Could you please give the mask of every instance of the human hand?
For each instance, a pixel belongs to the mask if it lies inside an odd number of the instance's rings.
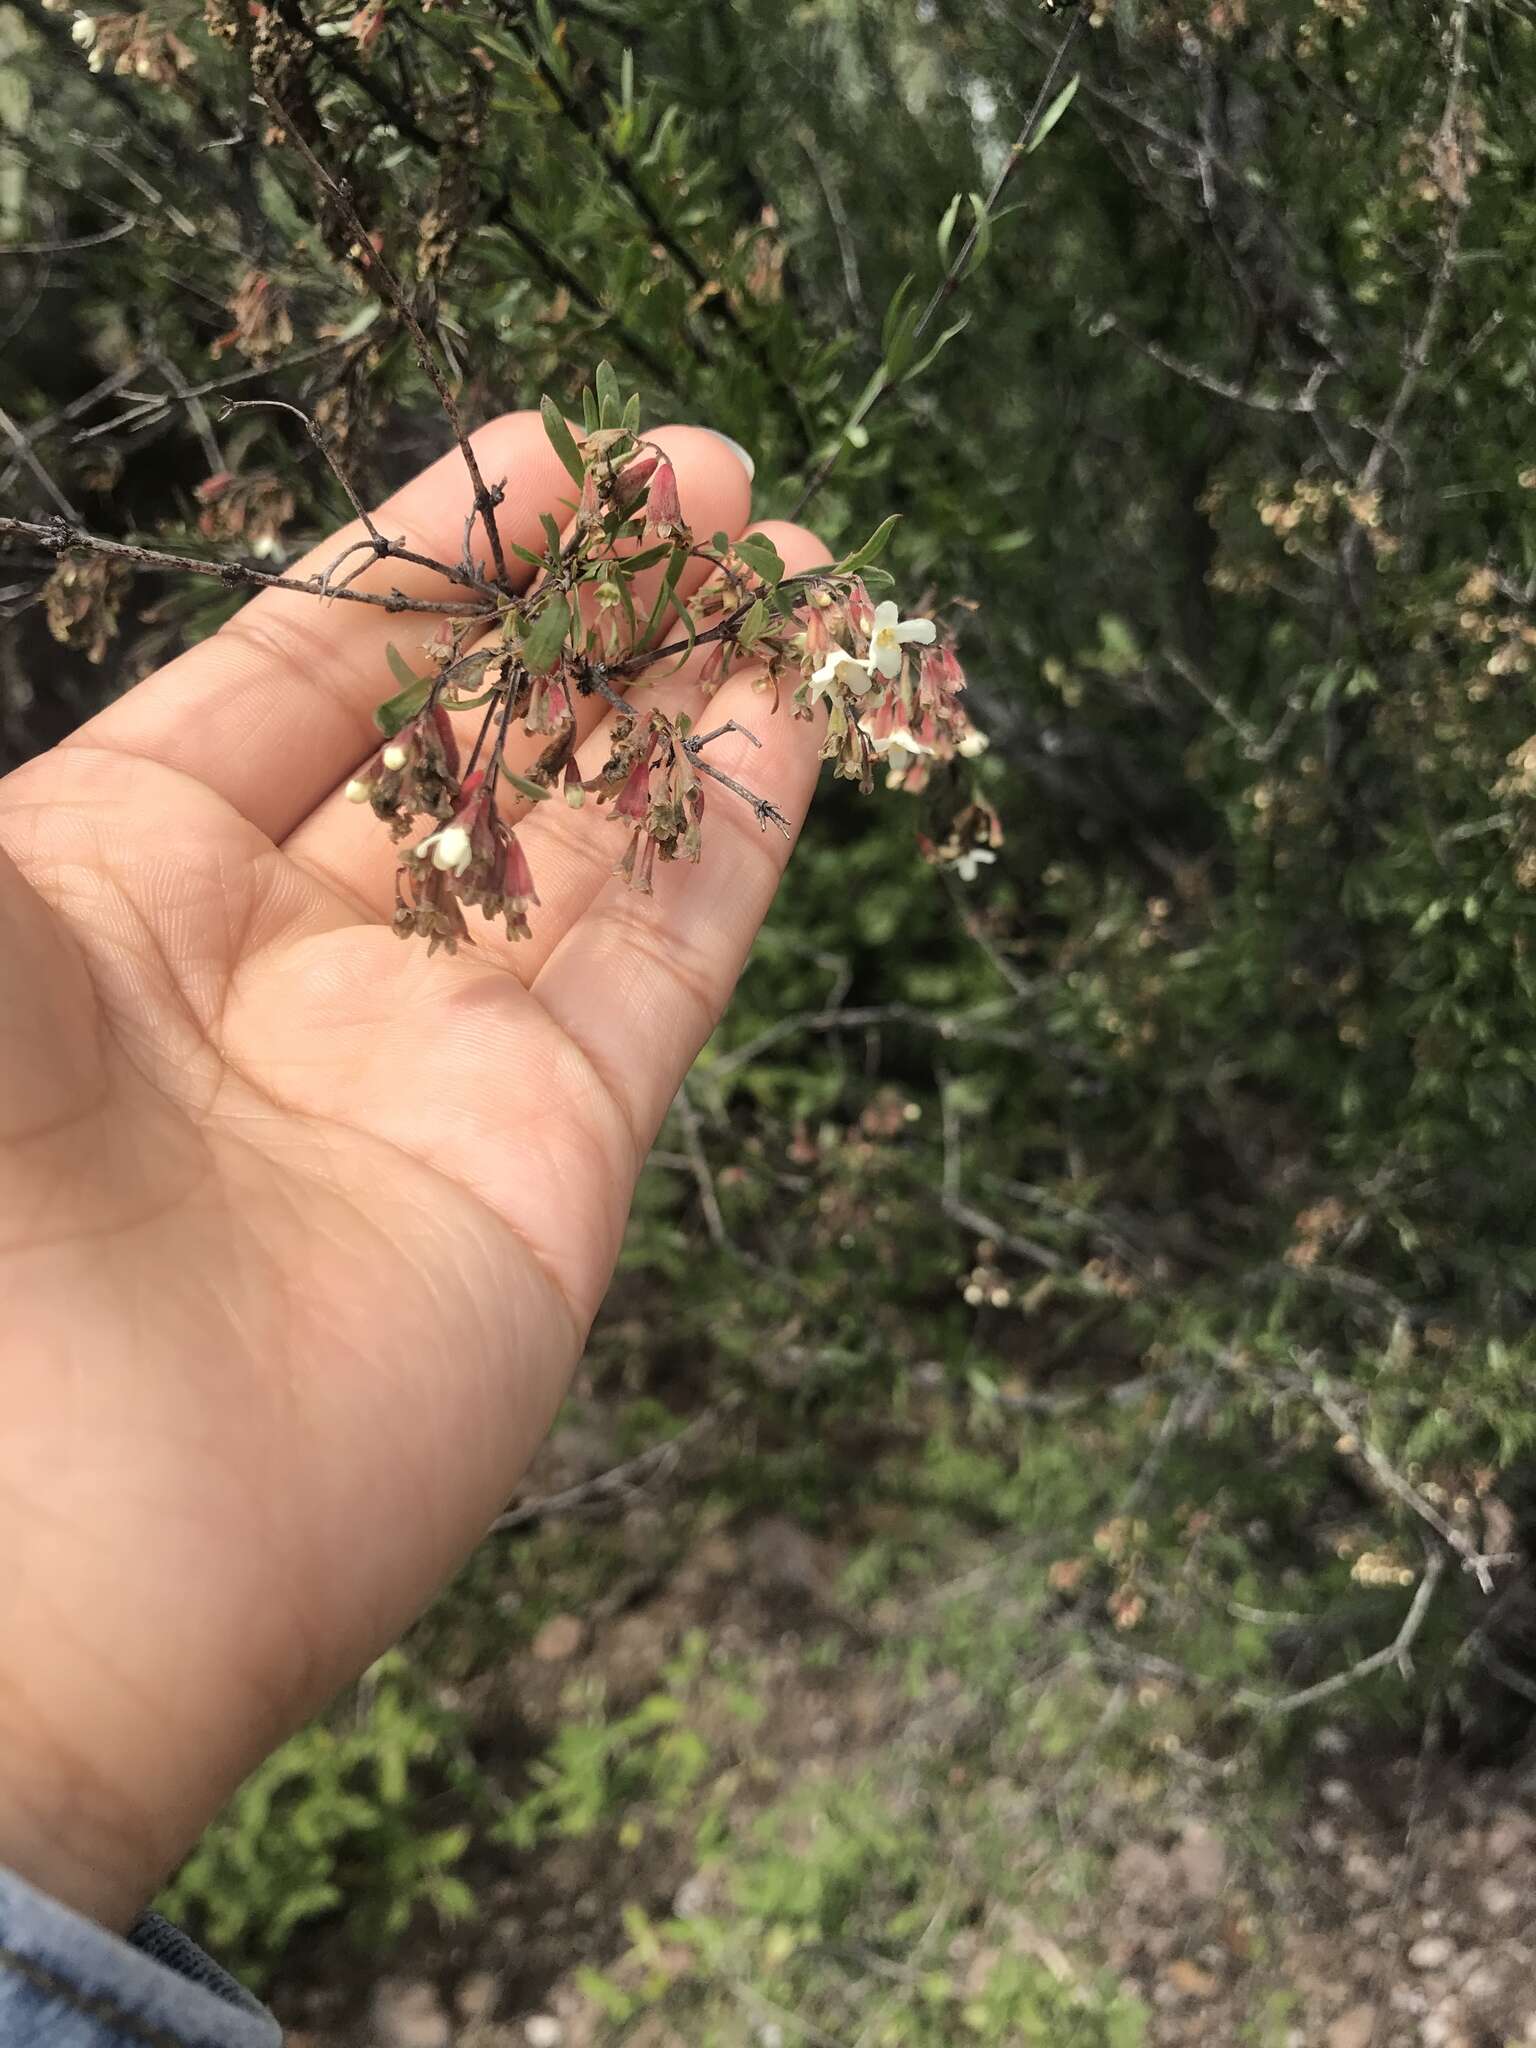
[[[0,782],[0,1558],[0,1862],[108,1925],[125,1926],[249,1769],[393,1640],[476,1543],[551,1420],[609,1278],[640,1164],[694,1054],[719,1016],[775,889],[787,848],[742,806],[719,808],[703,864],[666,869],[654,899],[635,898],[610,872],[622,842],[605,821],[545,803],[519,829],[543,899],[530,939],[514,947],[477,919],[474,949],[435,958],[391,933],[396,849],[340,786],[378,744],[371,709],[388,690],[385,643],[408,645],[411,616],[272,590],[55,749]],[[798,826],[816,777],[817,732],[756,699],[746,667],[714,697],[710,722],[741,718],[763,744],[730,735],[712,751]],[[562,518],[570,486],[535,414],[517,414],[474,437],[485,476],[508,478],[502,536],[537,549],[541,511]],[[674,459],[685,516],[700,533],[748,529],[749,479],[726,443],[695,428],[655,434]],[[471,498],[456,450],[389,502],[377,519],[424,556],[456,559]],[[697,709],[703,655],[643,695],[672,709]],[[765,525],[791,573],[826,558],[803,528]],[[389,561],[371,585],[424,596],[445,588],[427,572]],[[608,751],[600,729],[583,743],[582,765]],[[334,540],[294,574],[335,559]]]

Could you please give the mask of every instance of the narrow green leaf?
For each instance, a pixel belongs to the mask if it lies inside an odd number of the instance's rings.
[[[976,239],[963,273],[967,277],[974,273],[986,259],[992,245],[992,224],[985,201],[981,194],[971,193],[970,202],[973,211]]]
[[[950,341],[960,334],[969,323],[969,313],[963,315],[943,332],[923,356],[907,371],[905,381],[911,381],[925,372]]]
[[[557,455],[573,480],[579,484],[584,480],[585,466],[577,445],[560,409],[547,394],[540,399],[540,411],[546,434]]]
[[[743,619],[737,633],[737,645],[743,653],[748,652],[766,629],[770,622],[768,609],[762,598],[757,598]]]
[[[553,592],[546,600],[523,641],[522,658],[530,673],[536,675],[544,674],[554,666],[565,643],[571,622],[569,607],[563,595]]]
[[[428,677],[412,681],[410,687],[378,705],[373,713],[375,722],[386,738],[394,736],[425,707],[432,683]]]
[[[940,261],[947,264],[949,248],[958,216],[964,197],[963,193],[957,192],[953,197],[940,222],[937,232],[937,244]]]
[[[1033,153],[1063,116],[1076,94],[1080,84],[1081,74],[1077,74],[1060,91],[1042,117],[1027,147],[1027,153]]]
[[[611,364],[605,360],[598,365],[595,376],[595,380],[599,409],[599,427],[606,428],[619,425],[622,417],[623,403],[616,374]]]
[[[690,557],[687,547],[674,545],[672,555],[643,630],[637,640],[637,645],[649,644],[658,625],[671,603],[678,581]]]
[[[392,674],[403,691],[413,689],[420,679],[401,654],[392,641],[386,645],[386,658]]]
[[[552,793],[549,788],[505,767],[502,772],[505,779],[523,796],[533,801],[543,801],[549,799]]]
[[[882,328],[881,346],[882,354],[888,353],[893,339],[901,324],[906,306],[916,283],[915,274],[909,273],[902,278],[888,304]]]
[[[883,551],[901,515],[892,513],[879,525],[862,546],[846,557],[837,565],[837,573],[842,574],[856,573],[875,560]]]

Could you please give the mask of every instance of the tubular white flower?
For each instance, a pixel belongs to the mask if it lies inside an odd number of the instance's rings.
[[[880,738],[870,736],[870,746],[877,757],[904,752],[914,758],[935,753],[935,747],[922,743],[908,728],[898,728]],[[903,765],[898,761],[892,760],[893,767]]]
[[[856,697],[862,695],[873,687],[874,679],[867,664],[835,645],[809,680],[812,693],[824,695],[831,701],[834,688],[839,683]]]
[[[353,778],[346,783],[344,794],[348,801],[357,804],[368,803],[372,794],[372,784],[362,778]]]
[[[956,750],[962,758],[976,758],[986,752],[990,743],[987,733],[971,727],[957,743]]]
[[[996,863],[995,851],[982,847],[971,847],[961,854],[954,864],[954,871],[963,882],[973,882],[981,866]]]
[[[382,764],[387,771],[398,772],[404,769],[408,760],[407,750],[395,742],[384,749],[382,755]]]
[[[71,30],[72,39],[78,47],[89,50],[94,43],[97,31],[94,19],[87,15],[81,14],[76,17]]]
[[[462,875],[471,862],[473,850],[469,833],[461,826],[451,824],[429,835],[413,849],[414,857],[421,861],[430,858],[433,865],[441,871]]]
[[[907,643],[928,644],[936,640],[936,625],[929,619],[900,620],[897,603],[887,600],[876,606],[871,634],[869,660],[871,669],[890,679],[899,674],[902,660],[901,648]]]

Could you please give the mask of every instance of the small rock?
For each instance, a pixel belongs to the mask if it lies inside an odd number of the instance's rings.
[[[1213,1974],[1190,1958],[1176,1958],[1167,1965],[1164,1975],[1169,1985],[1182,1996],[1199,1999],[1207,1999],[1214,1995],[1218,1987],[1218,1980]]]
[[[1330,2025],[1326,2038],[1327,2048],[1371,2048],[1377,2017],[1377,2009],[1369,2003],[1359,2003],[1350,2007]]]
[[[1387,1896],[1393,1889],[1393,1878],[1380,1861],[1361,1848],[1349,1851],[1344,1863],[1345,1874],[1356,1887],[1379,1897]]]
[[[1503,1863],[1529,1843],[1536,1826],[1528,1815],[1518,1808],[1510,1808],[1505,1810],[1489,1830],[1485,1842],[1485,1849],[1488,1860],[1496,1864]]]
[[[1441,1969],[1452,1960],[1456,1952],[1456,1945],[1450,1937],[1436,1934],[1422,1936],[1411,1945],[1408,1951],[1408,1961],[1416,1970],[1431,1971]]]
[[[562,2023],[552,2015],[540,2014],[531,2017],[525,2022],[524,2033],[528,2048],[560,2048],[564,2038],[564,2029]]]
[[[450,2020],[434,1987],[427,1983],[385,1979],[376,1988],[372,2002],[373,2035],[380,2048],[449,2048],[451,2033]]]
[[[1479,1887],[1478,1896],[1483,1910],[1493,1918],[1504,1918],[1514,1912],[1520,1903],[1520,1893],[1512,1886],[1500,1878],[1489,1878]]]
[[[1198,1823],[1186,1827],[1173,1857],[1190,1894],[1197,1899],[1214,1899],[1220,1897],[1225,1887],[1227,1871],[1225,1848],[1221,1840],[1210,1828]]]
[[[574,1615],[562,1614],[553,1617],[539,1629],[531,1644],[531,1654],[540,1661],[551,1662],[565,1661],[577,1654],[583,1642],[585,1630],[582,1621]]]
[[[1170,1860],[1147,1843],[1132,1841],[1122,1845],[1115,1857],[1111,1873],[1111,1882],[1114,1888],[1135,1898],[1166,1899],[1174,1875]]]
[[[456,1989],[455,2002],[460,2015],[467,2019],[484,2018],[495,2004],[500,1979],[492,1971],[478,1971],[464,1978]]]

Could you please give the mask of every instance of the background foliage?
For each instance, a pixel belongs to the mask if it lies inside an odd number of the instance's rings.
[[[16,0],[1,10],[2,497],[38,517],[69,503],[97,530],[280,563],[346,510],[291,419],[217,414],[220,393],[285,395],[313,409],[374,496],[442,448],[443,425],[402,336],[357,285],[340,232],[250,92],[271,92],[351,186],[461,372],[470,416],[575,393],[602,354],[645,390],[649,415],[705,419],[752,447],[764,513],[792,511],[830,452],[837,462],[807,513],[834,547],[900,511],[890,562],[903,590],[956,608],[1006,847],[969,886],[924,866],[915,804],[826,790],[765,940],[644,1184],[621,1281],[583,1386],[638,1455],[704,1423],[715,1446],[689,1510],[734,1527],[771,1508],[854,1544],[841,1597],[864,1610],[965,1567],[1004,1573],[896,1633],[896,1656],[961,1671],[989,1729],[1016,1728],[1019,1657],[1049,1642],[1087,1684],[1139,1671],[1134,1754],[1185,1747],[1283,1777],[1298,1718],[1269,1709],[1391,1644],[1428,1569],[1411,1679],[1384,1660],[1332,1704],[1493,1755],[1524,1739],[1536,1654],[1519,1556],[1531,1510],[1536,716],[1536,452],[1530,444],[1536,14],[1527,1],[1097,0],[1071,61],[1083,84],[1051,136],[1015,173],[942,320],[965,330],[845,431],[890,345],[892,297],[938,284],[1033,102],[1071,16],[973,0],[583,0],[578,4],[174,0],[98,19],[90,62],[68,14]],[[189,1867],[175,1898],[238,1943],[260,1880],[240,1840],[298,1856],[289,1919],[384,1889],[456,1909],[456,1834],[399,1845],[401,1690],[337,1745],[313,1730]],[[116,637],[91,647],[104,593],[37,600],[42,565],[20,548],[5,558],[0,747],[13,762],[231,608],[218,585],[112,584]],[[831,1939],[863,1896],[892,1954],[920,1893],[889,1798],[853,1783],[823,1803],[847,1866],[778,1863],[761,1843],[743,1856],[735,1908],[694,1941],[700,1980],[758,1925]],[[588,1753],[562,1736],[538,1792],[513,1772],[484,1823],[524,1843],[715,1776],[710,1761],[644,1763],[676,1717],[630,1703]],[[595,1591],[581,1549],[537,1521],[497,1538],[477,1572],[524,1588],[512,1635],[460,1622],[483,1664]],[[981,2039],[1068,2039],[1039,1962],[968,2000]],[[1114,1992],[1082,1993],[1096,2042],[1138,2039]],[[891,2040],[954,2039],[936,2005]],[[445,1634],[430,1625],[411,1654],[430,1674]]]

